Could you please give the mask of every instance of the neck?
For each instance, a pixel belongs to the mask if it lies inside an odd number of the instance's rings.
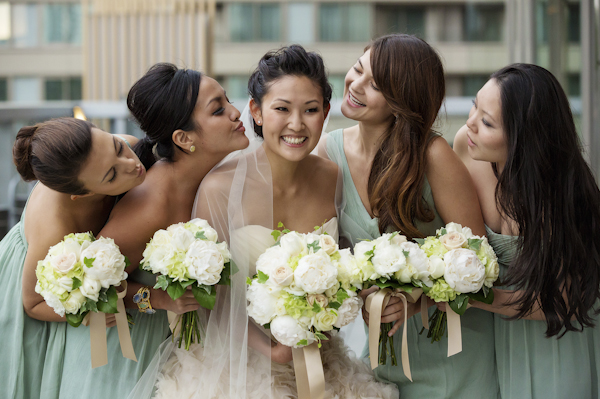
[[[389,121],[385,121],[382,123],[377,123],[359,122],[358,129],[358,149],[371,163],[379,149],[384,135],[389,127]]]
[[[224,156],[209,154],[198,154],[198,156],[193,156],[186,154],[181,154],[175,157],[174,161],[170,163],[164,163],[170,167],[173,178],[177,183],[177,187],[194,198],[200,184],[208,172],[220,161],[224,158]]]
[[[290,161],[270,152],[263,144],[263,147],[270,164],[273,186],[278,188],[284,191],[288,188],[293,186],[293,183],[298,181],[297,175],[301,169],[300,166],[302,162]]]

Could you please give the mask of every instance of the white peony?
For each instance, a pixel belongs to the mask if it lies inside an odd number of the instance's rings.
[[[199,231],[203,231],[204,235],[209,241],[216,242],[218,238],[218,234],[217,233],[210,225],[206,220],[199,218],[195,218],[188,222],[188,224],[192,224],[199,228]]]
[[[388,278],[405,267],[406,265],[406,258],[402,251],[401,246],[393,245],[389,242],[389,238],[378,243],[375,249],[374,254],[371,260],[376,272],[381,276]]]
[[[276,339],[281,343],[287,346],[298,348],[299,347],[298,343],[303,340],[307,340],[307,346],[316,341],[314,334],[303,327],[297,320],[290,316],[284,315],[286,316],[279,316],[274,318],[270,325],[271,332]]]
[[[400,245],[406,242],[407,242],[407,240],[406,236],[399,234],[395,234],[390,240],[391,243],[395,245]]]
[[[342,249],[338,251],[340,258],[334,262],[338,269],[338,279],[344,288],[348,289],[352,286],[362,288],[363,276],[363,271],[367,269],[359,267],[358,262],[349,249]],[[370,267],[374,271],[374,268]]]
[[[273,270],[281,266],[287,266],[289,262],[290,258],[290,254],[280,246],[274,246],[269,248],[263,253],[259,257],[256,262],[256,268],[257,272],[260,271],[270,276],[271,276]]]
[[[79,288],[83,296],[97,302],[98,301],[99,293],[102,288],[100,282],[92,278],[84,278],[82,284]]]
[[[408,256],[406,260],[407,266],[410,266],[414,270],[412,278],[421,281],[430,288],[433,284],[430,278],[429,265],[429,260],[426,254],[419,246],[419,245],[413,242],[405,242],[400,245],[401,250],[408,252]],[[408,283],[411,281],[402,281]]]
[[[473,235],[472,230],[468,227],[464,227],[460,224],[451,222],[452,223],[448,223],[445,227],[448,233],[453,232],[457,232],[463,234],[467,239],[473,237]]]
[[[120,252],[118,247],[111,238],[106,238],[102,237],[90,244],[87,248],[82,251],[81,256],[82,262],[86,259],[93,259],[92,267],[83,266],[86,277],[98,280],[103,288],[108,288],[112,285],[120,285],[121,281],[127,278],[127,274],[125,271],[125,258]]]
[[[338,247],[337,243],[334,238],[329,235],[323,234],[319,236],[319,246],[329,255],[331,255],[338,251]]]
[[[61,316],[61,317],[65,315],[65,308],[59,297],[48,291],[37,291],[38,286],[36,284],[36,292],[42,295],[47,305],[51,307],[57,314]]]
[[[337,310],[338,316],[337,320],[334,324],[334,327],[341,328],[349,324],[357,318],[363,305],[363,299],[359,296],[354,296],[344,300],[341,307]]]
[[[71,291],[72,289],[73,283],[73,279],[65,276],[62,276],[54,281],[54,284],[61,289],[65,291]]]
[[[293,270],[287,265],[281,265],[271,270],[271,274],[268,282],[272,282],[280,286],[289,286],[293,280],[294,274]]]
[[[307,249],[306,247],[307,243],[305,236],[294,231],[280,236],[280,244],[281,248],[285,251],[292,257],[296,256],[303,253],[306,253]]]
[[[220,242],[222,243],[217,243],[216,246],[219,251],[223,257],[225,263],[229,262],[231,258],[231,255],[226,242]]]
[[[73,252],[69,252],[67,253],[62,253],[55,256],[52,256],[50,262],[53,268],[60,273],[65,274],[72,270],[76,264],[78,260],[77,255]]]
[[[181,251],[187,251],[191,244],[196,241],[195,236],[193,233],[185,228],[183,223],[178,223],[168,227],[167,230],[171,236],[171,240],[170,244],[174,246],[176,250]]]
[[[444,255],[444,261],[446,265],[446,269],[444,274],[444,278],[450,287],[459,293],[474,293],[480,290],[483,285],[485,277],[485,268],[473,250],[458,248],[450,251]]]
[[[461,232],[457,232],[453,231],[440,237],[440,241],[446,249],[451,250],[466,247],[467,243],[467,237],[463,234]]]
[[[190,277],[197,280],[199,284],[208,285],[214,285],[219,282],[224,266],[224,258],[216,244],[211,241],[199,240],[195,240],[189,247],[184,260],[184,264]]]
[[[290,285],[282,289],[284,290],[284,291],[296,296],[304,296],[306,293],[303,288],[299,286],[295,280],[293,280],[290,284]]]
[[[323,293],[337,282],[337,267],[331,261],[329,256],[322,249],[314,254],[307,255],[301,258],[294,272],[294,280],[298,286],[307,293],[319,294]]]
[[[443,276],[445,271],[445,263],[441,257],[434,255],[428,258],[428,268],[431,278],[435,279],[439,278]]]
[[[85,303],[86,299],[82,294],[78,288],[72,292],[64,303],[63,303],[65,311],[70,314],[74,314],[78,313],[81,306]]]
[[[269,285],[260,283],[256,280],[253,280],[251,284],[248,286],[247,297],[249,304],[247,308],[249,316],[253,318],[257,323],[263,325],[269,323],[276,312],[277,297],[271,294],[269,290]]]
[[[338,317],[336,311],[332,309],[323,309],[313,317],[313,325],[320,331],[328,331],[332,330],[334,325],[337,321]]]
[[[172,262],[176,254],[175,248],[168,244],[163,246],[157,246],[151,250],[147,249],[144,253],[144,258],[142,261],[145,267],[149,267],[153,274],[159,273],[164,275],[168,275],[168,267]]]

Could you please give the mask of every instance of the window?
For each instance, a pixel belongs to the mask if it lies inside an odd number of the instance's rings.
[[[376,22],[377,37],[389,33],[402,33],[413,34],[423,38],[425,37],[425,7],[411,6],[390,6],[386,5],[377,7],[376,12],[377,24]]]
[[[580,15],[580,3],[570,3],[567,5],[568,9],[567,29],[568,31],[568,41],[571,43],[580,43],[581,26]]]
[[[471,4],[467,3],[464,9],[464,37],[466,41],[473,42],[486,42],[501,41],[503,38],[504,22],[504,5]]]
[[[69,78],[47,78],[45,81],[45,100],[52,101],[59,100],[81,100],[82,96],[82,87],[81,78],[77,77],[71,77]]]
[[[470,97],[476,97],[477,93],[486,83],[489,79],[489,75],[470,75],[464,77],[463,84],[463,96]]]
[[[35,77],[17,77],[12,80],[12,100],[16,102],[36,102],[40,101],[42,97],[40,92],[41,90],[40,83],[40,79]]]
[[[81,6],[78,4],[48,4],[44,6],[44,41],[47,43],[62,43],[81,44]]]
[[[10,7],[10,3],[6,2],[0,2],[0,45],[7,44],[11,36],[11,28]]]
[[[345,79],[345,75],[330,75],[328,78],[329,82],[331,85],[333,90],[332,97],[332,101],[337,100],[342,100],[344,92],[345,85],[344,83]]]
[[[228,98],[232,101],[248,98],[248,84],[249,76],[227,76],[224,85]],[[237,107],[241,112],[244,104],[240,104],[240,107]]]
[[[38,17],[38,9],[36,4],[12,4],[12,15],[13,19],[12,23],[13,31],[14,45],[17,47],[33,47],[38,45],[38,28],[39,24]]]
[[[324,3],[320,5],[319,20],[319,39],[323,42],[364,42],[370,39],[371,26],[370,8],[368,4]]]
[[[279,4],[265,3],[231,3],[228,8],[228,23],[230,31],[230,40],[233,42],[242,42],[263,41],[268,42],[280,40],[281,32],[281,20]]]
[[[292,3],[288,5],[288,41],[292,43],[304,44],[315,42],[315,9],[314,4],[302,3]]]
[[[568,96],[573,97],[580,97],[581,95],[581,74],[579,73],[575,73],[573,74],[568,74],[567,77],[567,87],[565,88]]]
[[[6,78],[0,78],[0,102],[4,102],[8,100],[8,82]]]

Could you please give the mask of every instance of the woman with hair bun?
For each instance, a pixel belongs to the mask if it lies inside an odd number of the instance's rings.
[[[135,143],[138,139],[109,134],[97,128],[92,123],[72,118],[58,118],[32,126],[24,127],[18,132],[13,149],[13,159],[19,173],[25,181],[39,180],[31,193],[19,223],[0,241],[0,279],[7,288],[0,295],[1,310],[0,315],[0,329],[2,361],[0,365],[0,372],[3,376],[2,391],[5,398],[58,398],[67,324],[65,318],[56,314],[35,291],[37,262],[45,257],[50,247],[58,243],[69,233],[90,231],[97,235],[104,225],[115,202],[115,197],[142,183],[145,177],[145,168],[130,147],[129,142]],[[106,315],[110,326],[114,321],[114,316]]]
[[[342,112],[348,118],[358,122],[356,126],[331,132],[321,144],[320,153],[335,161],[343,171],[345,206],[339,232],[353,244],[363,239],[374,239],[387,232],[398,231],[410,238],[421,238],[432,234],[449,222],[455,222],[471,228],[474,234],[484,235],[485,231],[476,191],[467,170],[445,140],[433,128],[445,96],[445,82],[442,62],[435,50],[421,38],[403,34],[393,34],[378,38],[366,48],[364,53],[346,75]],[[494,340],[493,319],[490,314],[471,308],[461,318],[463,351],[447,358],[447,339],[432,343],[423,332],[421,316],[411,317],[420,311],[420,302],[408,306],[407,336],[413,383],[404,375],[401,367],[394,367],[388,355],[387,363],[376,368],[375,373],[379,379],[397,384],[401,398],[497,398],[499,393],[494,358]],[[388,335],[398,334],[404,315],[404,307],[398,298],[392,298],[382,314],[381,323],[396,322]],[[368,325],[370,315],[363,306],[363,317]],[[396,337],[396,353],[400,353],[401,338]],[[364,290],[360,295],[367,296],[373,290]],[[429,309],[430,315],[435,311],[432,305]]]
[[[500,286],[494,288],[494,301],[490,306],[474,301],[473,306],[487,311],[494,315],[496,358],[502,399],[561,398],[600,398],[599,381],[600,342],[598,320],[600,289],[600,190],[584,156],[567,96],[553,74],[542,67],[530,64],[512,64],[494,73],[476,95],[467,122],[456,135],[454,148],[469,170],[478,191],[489,240],[497,254],[500,266]]]
[[[167,310],[180,314],[198,309],[199,305],[190,290],[174,302],[164,290],[154,290],[155,275],[138,269],[143,251],[155,232],[176,223],[189,221],[198,187],[206,174],[229,153],[248,147],[245,129],[239,119],[240,113],[229,101],[223,88],[213,79],[194,70],[181,69],[172,64],[160,63],[153,66],[130,89],[127,99],[129,110],[146,135],[134,148],[148,171],[144,183],[129,191],[116,205],[100,235],[112,238],[131,262],[128,272],[128,293],[125,299],[125,306],[133,310],[133,324],[131,332],[137,363],[123,357],[120,353],[117,330],[108,332],[109,367],[90,369],[89,336],[79,329],[71,328],[67,330],[68,347],[66,352],[61,388],[61,398],[83,397],[87,398],[126,397],[150,363],[159,345],[167,338],[169,331]],[[133,296],[138,292],[148,293],[147,302],[153,311],[147,311],[141,304],[133,303]]]

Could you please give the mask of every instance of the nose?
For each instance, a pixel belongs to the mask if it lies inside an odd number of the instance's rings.
[[[292,112],[288,121],[288,128],[294,132],[298,132],[302,130],[303,123],[302,120],[302,114],[298,112]]]
[[[126,173],[130,173],[134,172],[137,168],[139,164],[133,155],[132,157],[125,157],[122,162],[123,168],[123,169]]]
[[[473,109],[472,109],[466,122],[467,127],[471,130],[471,131],[476,132],[476,126],[475,122],[476,116],[476,112],[473,112]]]
[[[233,112],[231,112],[230,117],[232,121],[238,121],[241,115],[240,111],[234,106],[230,104],[229,104],[231,107]]]

